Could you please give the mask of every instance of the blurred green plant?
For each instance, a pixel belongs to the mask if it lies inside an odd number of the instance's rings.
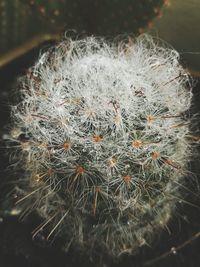
[[[0,57],[6,53],[30,40],[34,37],[45,34],[54,34],[56,33],[62,35],[63,32],[70,29],[75,29],[79,33],[86,32],[87,34],[116,36],[115,35],[128,33],[139,34],[147,25],[151,26],[152,20],[154,18],[161,15],[161,7],[169,2],[165,0],[124,0],[126,1],[114,0],[109,1],[107,0],[75,0],[77,1],[66,0],[0,0]],[[17,56],[18,52],[12,57],[14,58]]]

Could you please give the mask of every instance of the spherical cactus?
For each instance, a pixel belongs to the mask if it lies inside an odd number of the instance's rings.
[[[135,253],[139,247],[151,243],[158,231],[166,226],[178,202],[182,198],[180,188],[186,173],[190,152],[190,146],[187,141],[189,122],[184,115],[190,106],[192,94],[188,88],[189,76],[179,63],[179,54],[171,48],[164,47],[151,37],[146,35],[142,35],[136,39],[125,43],[116,44],[92,37],[80,40],[66,40],[42,54],[38,61],[20,81],[20,89],[21,101],[13,107],[12,118],[13,118],[12,141],[18,147],[14,154],[18,161],[18,167],[24,170],[16,182],[16,191],[19,197],[18,203],[25,214],[35,209],[45,221],[36,231],[35,235],[42,229],[47,229],[49,238],[55,234],[64,237],[67,246],[74,245],[91,252],[99,247],[111,255],[118,256],[124,253]]]

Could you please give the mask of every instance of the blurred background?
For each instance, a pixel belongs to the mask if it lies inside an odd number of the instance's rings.
[[[182,64],[189,70],[194,78],[193,103],[190,113],[195,114],[200,112],[200,85],[199,81],[200,73],[200,0],[61,0],[0,0],[0,128],[0,254],[0,267],[35,266],[43,267],[64,266],[103,266],[99,261],[91,262],[89,258],[72,249],[66,254],[61,251],[62,241],[48,243],[41,234],[33,241],[31,233],[41,220],[34,213],[23,222],[19,220],[17,212],[13,208],[12,196],[8,199],[7,195],[11,188],[7,182],[13,180],[7,169],[9,161],[3,141],[3,137],[8,129],[9,117],[9,106],[16,94],[16,79],[27,72],[28,67],[32,65],[42,52],[49,47],[67,36],[74,38],[90,35],[97,35],[104,36],[110,39],[123,38],[129,36],[136,36],[144,32],[149,33],[164,40],[180,52]],[[196,176],[194,180],[189,180],[187,185],[193,193],[189,194],[187,189],[185,192],[187,205],[180,204],[176,212],[175,217],[161,235],[159,241],[152,247],[142,249],[138,255],[129,257],[124,257],[117,262],[105,258],[108,266],[127,266],[135,267],[139,266],[194,267],[200,266],[200,239],[194,235],[200,231],[199,189],[197,181],[200,173],[198,150],[197,156],[191,160],[191,170]],[[200,122],[195,124],[195,131],[200,134]],[[175,251],[173,247],[181,247]]]
[[[170,0],[168,3],[168,8],[163,8],[163,14],[161,18],[155,20],[150,31],[151,34],[155,35],[171,44],[181,55],[182,59],[185,63],[186,66],[200,76],[199,70],[200,71],[200,0]]]

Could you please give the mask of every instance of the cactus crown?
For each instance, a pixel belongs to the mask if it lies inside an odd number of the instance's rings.
[[[160,45],[149,35],[142,35],[135,40],[131,40],[126,44],[110,44],[104,40],[91,37],[81,40],[65,40],[55,47],[43,53],[38,61],[20,81],[21,89],[21,102],[13,107],[13,118],[15,126],[13,130],[13,138],[19,145],[19,163],[26,170],[25,175],[18,183],[17,189],[22,198],[20,203],[26,211],[37,210],[45,220],[42,228],[50,226],[49,237],[56,232],[65,237],[67,245],[72,243],[92,248],[98,244],[109,251],[111,255],[119,255],[124,252],[133,252],[139,247],[151,241],[156,229],[163,228],[167,223],[180,195],[179,185],[182,181],[186,167],[190,147],[186,140],[188,129],[188,123],[182,114],[189,108],[191,100],[191,92],[185,87],[189,80],[188,74],[179,63],[179,54],[172,49]]]

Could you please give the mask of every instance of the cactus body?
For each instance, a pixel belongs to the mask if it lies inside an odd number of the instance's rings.
[[[181,198],[179,186],[183,181],[189,155],[190,147],[186,140],[188,132],[188,122],[184,120],[182,114],[190,107],[191,92],[186,89],[188,75],[178,62],[179,56],[175,50],[160,47],[150,36],[142,35],[136,40],[125,45],[110,44],[101,39],[89,38],[78,41],[67,40],[43,54],[37,63],[29,71],[26,77],[21,79],[21,102],[13,108],[14,127],[12,131],[13,140],[18,143],[18,152],[19,166],[25,169],[25,176],[17,181],[17,190],[22,208],[28,211],[37,210],[44,220],[44,224],[40,229],[49,228],[49,237],[57,233],[65,238],[67,246],[73,244],[82,248],[94,250],[99,246],[110,254],[115,256],[127,252],[134,253],[140,246],[151,243],[158,230],[164,228],[175,208],[177,200]]]

